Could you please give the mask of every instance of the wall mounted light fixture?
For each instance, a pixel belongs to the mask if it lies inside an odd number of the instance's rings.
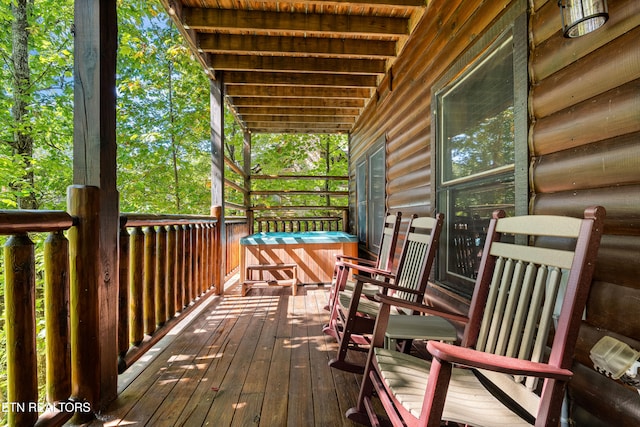
[[[558,6],[560,7],[563,31],[563,35],[568,38],[575,38],[589,33],[601,27],[608,19],[608,11],[607,0],[558,0]]]

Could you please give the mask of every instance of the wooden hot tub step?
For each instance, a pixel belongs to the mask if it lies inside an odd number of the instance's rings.
[[[245,296],[254,284],[259,283],[266,283],[270,285],[288,285],[292,287],[292,294],[294,297],[297,293],[298,276],[297,271],[297,264],[293,263],[280,263],[276,264],[252,264],[245,267],[245,279],[242,284],[242,296]],[[292,279],[280,280],[273,279],[267,280],[263,278],[263,271],[272,272],[278,271],[285,272],[289,272]],[[253,273],[256,270],[259,274],[258,279],[253,279]]]

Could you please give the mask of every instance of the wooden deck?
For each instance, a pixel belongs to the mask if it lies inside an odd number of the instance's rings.
[[[240,296],[239,286],[234,287],[223,297],[214,297],[181,325],[181,329],[164,338],[145,360],[139,361],[120,377],[120,396],[94,425],[105,426],[254,426],[355,426],[343,416],[345,411],[355,403],[361,376],[341,372],[328,367],[327,362],[337,352],[335,340],[322,334],[322,327],[328,318],[328,312],[322,308],[326,305],[329,287],[316,285],[300,287],[297,296],[292,296],[290,287],[269,287],[255,288],[245,297]],[[366,353],[359,353],[355,356],[364,359]]]

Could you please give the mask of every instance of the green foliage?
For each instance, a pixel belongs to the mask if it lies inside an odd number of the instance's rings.
[[[209,212],[210,198],[207,182],[210,172],[209,111],[209,84],[206,76],[193,59],[183,41],[158,3],[141,0],[130,0],[118,9],[120,34],[118,61],[118,183],[121,196],[121,209],[128,212],[181,213],[205,214]]]
[[[346,176],[348,172],[348,142],[345,135],[287,135],[261,134],[255,136],[252,140],[252,169],[254,174],[273,175],[313,175]],[[253,182],[253,190],[264,190],[347,191],[347,181],[328,181],[320,179],[318,180],[257,180]],[[347,206],[346,197],[332,198],[322,195],[296,195],[288,196],[284,195],[257,197],[253,200],[253,205],[270,206],[274,205],[295,206]],[[328,213],[309,210],[307,215],[325,215]]]

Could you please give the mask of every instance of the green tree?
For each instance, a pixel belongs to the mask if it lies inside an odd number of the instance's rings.
[[[58,208],[64,205],[64,189],[70,182],[72,127],[72,40],[73,1],[35,0],[19,0],[0,3],[0,77],[6,83],[0,90],[0,119],[3,125],[0,129],[0,180],[2,187],[1,208]]]
[[[158,3],[139,0],[123,1],[118,10],[120,33],[118,64],[118,176],[122,210],[127,211],[206,214],[209,210],[210,197],[207,185],[210,171],[209,112],[209,88],[207,77],[192,57],[180,36]]]

